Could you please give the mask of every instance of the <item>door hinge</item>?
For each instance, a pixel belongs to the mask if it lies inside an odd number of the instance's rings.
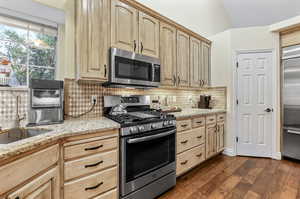
[[[236,66],[238,69],[239,66],[239,62],[236,62]]]
[[[236,138],[236,142],[238,143],[239,142],[239,138],[237,136]]]
[[[238,106],[239,104],[239,100],[237,98],[236,103]]]

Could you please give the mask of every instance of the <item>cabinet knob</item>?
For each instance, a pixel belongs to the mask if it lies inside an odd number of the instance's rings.
[[[107,65],[105,63],[104,68],[104,77],[108,76],[107,75]]]
[[[143,52],[144,46],[143,48],[143,43],[141,41],[141,53]]]
[[[134,50],[135,52],[137,47],[136,40],[134,40],[134,41]]]

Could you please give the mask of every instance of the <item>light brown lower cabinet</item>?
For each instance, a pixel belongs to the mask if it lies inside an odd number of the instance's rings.
[[[177,121],[177,167],[176,172],[177,176],[182,175],[203,162],[208,159],[220,153],[224,150],[225,123],[225,114],[223,113],[221,114],[212,114],[204,116],[185,119]]]
[[[8,195],[7,199],[59,199],[59,192],[60,188],[59,183],[59,170],[57,166],[42,174],[41,176],[40,176],[28,182],[27,184]]]
[[[111,131],[98,132],[80,136],[74,136],[58,140],[57,144],[46,148],[36,149],[25,154],[21,154],[20,158],[12,157],[12,160],[4,160],[8,163],[0,166],[0,199],[82,199],[88,198],[99,199],[117,199],[118,193],[117,185],[118,181],[118,130],[109,130]]]

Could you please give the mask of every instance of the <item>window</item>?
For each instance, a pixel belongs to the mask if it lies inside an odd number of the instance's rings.
[[[2,77],[4,77],[3,73],[5,73],[9,86],[27,86],[31,78],[40,79],[54,79],[55,77],[56,56],[57,34],[57,28],[50,27],[33,23],[11,18],[0,16],[0,76],[2,70]]]

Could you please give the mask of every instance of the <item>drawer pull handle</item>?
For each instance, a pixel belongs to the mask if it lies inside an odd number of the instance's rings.
[[[184,140],[186,141],[182,141],[181,144],[185,144],[188,143],[188,140]]]
[[[202,124],[204,122],[201,121],[199,121],[195,123],[199,124]]]
[[[189,125],[185,124],[180,126],[182,127],[183,128],[184,128],[188,126]]]
[[[202,153],[201,153],[195,156],[199,157],[202,157]]]
[[[94,167],[95,167],[103,163],[103,160],[100,161],[94,164],[86,165],[85,164],[85,168]]]
[[[188,163],[188,160],[187,160],[183,162],[181,162],[181,165],[184,165]]]
[[[221,119],[223,119],[223,117],[218,118]]]
[[[200,139],[203,137],[201,136],[196,137],[199,139]]]
[[[85,151],[96,150],[103,147],[103,145],[99,145],[99,146],[89,148],[85,148]]]
[[[209,119],[209,121],[214,121],[214,119]]]
[[[100,183],[92,187],[89,187],[85,188],[85,191],[96,189],[105,183],[101,182]]]

